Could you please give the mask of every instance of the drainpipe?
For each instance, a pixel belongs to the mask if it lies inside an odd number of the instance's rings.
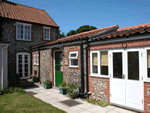
[[[1,48],[1,79],[2,89],[4,89],[4,82],[3,77],[4,79],[3,72],[3,49],[7,48],[9,46],[7,45]]]
[[[86,53],[86,95],[89,91],[89,87],[88,80],[88,51],[89,43],[87,38],[87,40]]]
[[[39,66],[38,70],[39,68],[38,78],[40,82],[41,85],[40,74],[40,48],[38,48],[39,56]]]
[[[81,68],[80,66],[81,72],[81,91],[80,95],[83,96],[84,94],[84,88],[85,90],[84,85],[84,54],[83,47],[83,43],[80,43],[80,64]]]

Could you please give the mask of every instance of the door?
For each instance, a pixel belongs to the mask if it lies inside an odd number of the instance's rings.
[[[63,81],[63,65],[62,56],[62,52],[58,51],[58,53],[56,50],[55,55],[55,86],[58,87],[59,87],[59,84],[60,86]]]
[[[20,75],[20,78],[23,79],[31,77],[30,76],[30,54],[28,53],[23,53],[25,52],[21,53],[17,53],[17,64],[16,62],[17,66],[17,73],[21,74]]]
[[[110,86],[110,102],[116,104],[132,108],[139,110],[143,110],[143,85],[141,65],[142,58],[141,54],[141,49],[126,49],[128,50],[123,50],[111,51],[110,53],[112,57],[111,58],[111,64],[112,70],[111,68]]]

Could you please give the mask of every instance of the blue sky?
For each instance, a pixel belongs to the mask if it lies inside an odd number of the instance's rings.
[[[120,28],[135,25],[146,23],[150,23],[150,10],[149,3],[150,5],[150,0],[8,0],[10,1],[26,5],[37,8],[46,10],[47,12],[54,20],[60,27],[60,30],[64,32],[65,34],[71,30],[76,30],[79,26],[86,25],[92,25],[98,27],[96,28],[100,28],[118,24]]]

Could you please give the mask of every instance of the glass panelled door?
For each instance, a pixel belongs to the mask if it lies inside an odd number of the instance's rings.
[[[113,51],[109,52],[111,53],[111,70],[110,85],[110,102],[119,104],[125,106],[125,81],[124,77],[125,73],[124,68],[125,68],[124,55],[124,51],[122,50],[118,50],[120,51]]]
[[[110,87],[110,102],[116,104],[122,105],[127,107],[134,108],[138,110],[143,110],[143,87],[142,72],[141,68],[142,60],[142,53],[141,49],[129,49],[125,50],[121,49],[123,50],[113,50],[110,52],[111,58],[111,68]]]
[[[25,52],[21,53],[17,53],[17,64],[16,62],[17,66],[17,73],[19,73],[21,79],[25,78],[29,78],[30,76],[30,54],[28,53],[23,53]]]
[[[55,83],[56,87],[59,87],[59,84],[60,86],[63,81],[63,63],[62,56],[62,52],[58,51],[60,52],[55,52]]]

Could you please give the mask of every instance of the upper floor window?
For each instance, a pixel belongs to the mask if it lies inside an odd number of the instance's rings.
[[[19,23],[17,23],[16,26],[16,39],[18,40],[22,40],[31,41],[31,24]]]
[[[48,27],[44,27],[44,40],[50,40],[50,28]]]
[[[78,52],[76,51],[72,52],[74,51],[70,52],[69,53],[69,59],[70,67],[78,67]]]
[[[150,78],[150,50],[147,50],[147,77]]]

